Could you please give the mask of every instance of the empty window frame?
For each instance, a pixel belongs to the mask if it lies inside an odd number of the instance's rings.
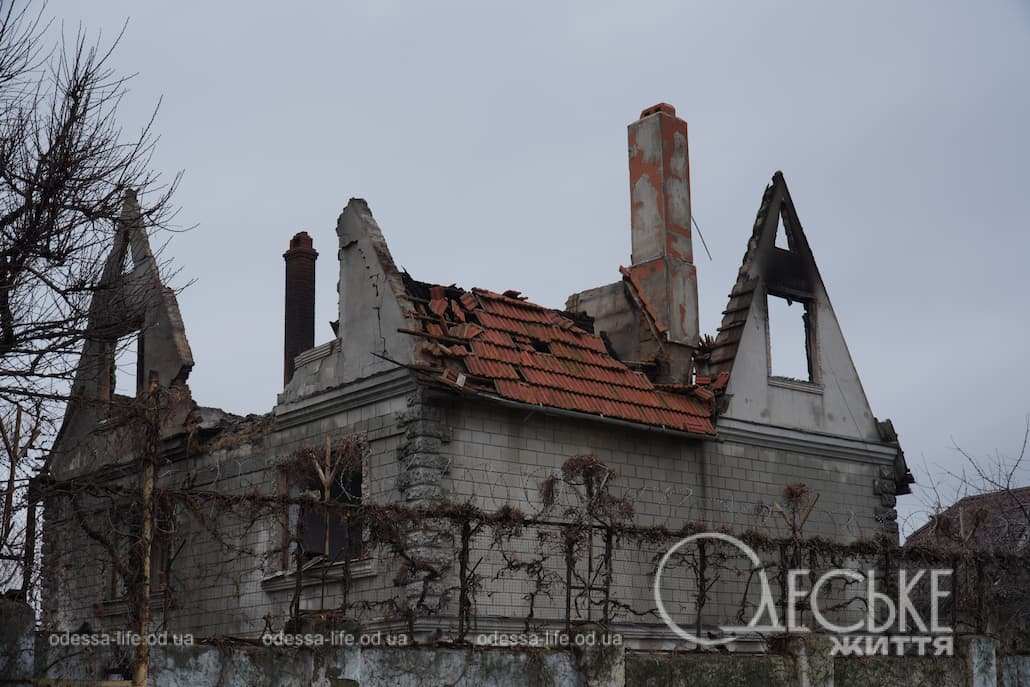
[[[792,250],[791,240],[786,230],[784,218],[783,219],[782,213],[779,218],[774,241],[776,247],[788,251]]]
[[[817,382],[816,367],[814,359],[815,349],[812,308],[809,303],[768,294],[767,299],[769,364],[769,373],[771,377],[783,378],[813,383]]]
[[[353,511],[339,509],[340,504],[359,505],[361,500],[361,471],[353,471],[333,481],[329,501],[332,507],[302,506],[299,519],[300,539],[303,557],[308,560],[319,556],[331,561],[349,560],[360,557],[362,528],[360,520]],[[311,493],[319,494],[318,498],[324,500],[319,483],[313,482],[301,486]]]
[[[142,332],[134,332],[118,339],[114,346],[114,359],[111,371],[111,388],[114,394],[134,398],[138,396],[142,381],[143,337]]]

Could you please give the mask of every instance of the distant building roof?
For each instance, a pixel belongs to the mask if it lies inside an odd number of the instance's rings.
[[[967,541],[979,549],[1002,548],[1013,550],[1026,546],[1030,537],[1030,486],[1018,488],[994,491],[964,497],[933,518],[911,535],[906,541],[907,545],[947,542],[955,543]]]

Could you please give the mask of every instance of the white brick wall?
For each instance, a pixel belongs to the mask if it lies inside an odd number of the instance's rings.
[[[618,474],[612,492],[633,502],[638,526],[662,526],[676,530],[688,522],[706,522],[712,529],[725,528],[735,531],[754,529],[784,536],[788,532],[780,516],[772,510],[788,484],[803,482],[820,498],[804,533],[848,541],[873,534],[877,529],[873,509],[879,502],[872,489],[879,465],[731,442],[702,442],[656,433],[606,426],[603,422],[581,421],[519,412],[480,403],[460,403],[448,409],[453,440],[443,447],[451,462],[450,489],[454,500],[469,501],[488,511],[510,502],[531,516],[540,506],[539,484],[550,475],[557,473],[569,457],[592,453]],[[668,544],[637,549],[635,543],[624,543],[615,556],[613,597],[642,611],[652,607],[652,561],[666,550]],[[480,594],[477,611],[482,615],[523,617],[527,609],[523,596],[531,587],[508,580],[502,588],[490,581],[503,563],[493,543],[483,534],[471,559],[484,558],[479,571],[492,595]],[[712,591],[723,607],[712,614],[735,610],[742,594],[741,580],[734,578]],[[538,599],[537,617],[560,617],[564,612],[564,584],[553,588],[554,600]],[[691,576],[675,581],[676,571],[668,573],[669,589],[681,589],[683,600],[691,598],[695,585]],[[536,549],[528,532],[513,548],[527,552]],[[562,579],[565,573],[559,551],[553,558]],[[594,549],[599,560],[604,548],[597,542]]]
[[[531,517],[541,509],[540,484],[573,455],[592,454],[618,473],[612,492],[633,502],[638,526],[677,528],[696,521],[736,531],[753,528],[773,534],[785,534],[781,517],[771,510],[788,483],[804,482],[821,497],[806,532],[847,541],[876,531],[873,509],[879,504],[872,487],[879,465],[874,458],[850,460],[741,442],[701,442],[658,433],[517,411],[481,402],[443,402],[443,418],[448,430],[439,450],[448,465],[441,487],[451,501],[468,502],[489,511],[511,503]],[[264,627],[264,615],[272,613],[276,629],[287,616],[292,591],[268,592],[260,581],[281,569],[283,556],[270,553],[282,545],[282,519],[252,524],[232,516],[222,516],[214,534],[187,516],[182,525],[190,535],[173,567],[176,607],[163,614],[167,629],[204,635],[257,633]],[[321,445],[325,435],[366,431],[371,445],[363,482],[367,502],[388,503],[399,501],[400,449],[406,440],[403,419],[419,409],[404,395],[377,401],[272,434],[262,442],[195,457],[162,470],[162,483],[171,483],[192,471],[198,488],[211,488],[227,494],[274,493],[278,486],[276,463],[303,445]],[[84,538],[66,512],[48,511],[46,564],[51,576],[45,621],[60,629],[72,629],[88,618],[95,628],[125,629],[126,616],[97,616],[95,610],[104,597],[109,565],[100,547]],[[529,609],[525,596],[531,589],[523,572],[494,579],[502,565],[499,546],[525,559],[538,554],[537,532],[528,529],[520,539],[496,544],[485,530],[476,540],[471,562],[482,560],[478,571],[483,587],[476,600],[476,612],[485,628],[491,616],[523,619]],[[652,562],[668,545],[623,543],[616,549],[612,597],[641,611],[651,607]],[[395,561],[378,561],[375,575],[355,580],[350,600],[383,600],[397,594]],[[548,546],[555,577],[550,598],[538,597],[535,617],[558,619],[564,616],[564,568],[558,539]],[[710,609],[712,619],[722,618],[739,603],[741,579],[729,579],[712,592],[720,607]],[[683,602],[688,613],[695,582],[684,571],[668,574],[669,597]],[[305,588],[302,608],[334,608],[341,602],[338,589]],[[242,543],[242,548],[262,555],[241,555],[218,540]],[[594,548],[598,561],[603,550],[599,536]]]

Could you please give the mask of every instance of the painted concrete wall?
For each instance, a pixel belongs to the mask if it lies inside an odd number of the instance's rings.
[[[608,337],[614,349],[623,360],[642,360],[640,324],[639,316],[627,298],[624,284],[621,280],[614,283],[580,292],[569,297],[566,303],[566,309],[571,312],[585,312],[594,318],[594,328],[596,332],[604,332]]]
[[[834,661],[834,687],[868,687],[872,685],[904,685],[908,687],[966,687],[967,683],[963,668],[963,659],[959,657],[884,657],[852,658],[839,658]]]
[[[625,684],[623,653],[614,651],[603,667],[593,656],[588,658],[569,651],[420,647],[402,648],[353,647],[322,650],[294,650],[236,647],[195,646],[191,647],[154,647],[151,660],[151,684],[155,687],[422,687],[428,685],[446,685],[454,687],[620,687]],[[46,662],[54,664],[46,674],[52,679],[77,680],[95,679],[102,667],[111,661],[104,650],[93,650],[75,655],[65,652],[66,659],[44,647]]]
[[[671,654],[661,652],[648,653],[632,653],[626,655],[626,687],[705,687],[717,685],[721,687],[790,687],[796,684],[792,663],[786,656],[752,655]]]
[[[520,649],[426,646],[422,647],[338,647],[314,650],[233,646],[153,647],[151,654],[151,683],[156,687],[280,687],[367,687],[445,685],[456,687],[824,687],[1017,687],[1024,683],[1007,670],[999,684],[997,674],[970,660],[977,651],[992,665],[996,662],[993,642],[981,637],[964,637],[958,642],[959,654],[943,659],[904,657],[831,658],[827,652],[811,653],[820,638],[808,638],[805,657],[798,652],[739,654],[626,651],[623,647],[593,650]],[[88,681],[98,676],[115,677],[103,667],[113,664],[107,648],[76,650],[49,647],[44,636],[34,637],[31,631],[21,639],[34,647],[30,672],[0,674],[9,679],[45,676],[51,679]],[[1027,662],[1027,657],[1006,657],[1000,662],[1009,666]]]
[[[752,422],[821,432],[873,442],[879,441],[875,420],[835,316],[824,293],[815,300],[816,383],[796,382],[770,377],[769,344],[767,303],[764,292],[754,298],[737,353],[727,392],[731,398],[726,416]]]

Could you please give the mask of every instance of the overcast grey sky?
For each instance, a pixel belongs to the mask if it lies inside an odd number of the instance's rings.
[[[1030,142],[1030,4],[1026,0],[979,2],[505,2],[431,3],[371,2],[52,2],[49,8],[66,23],[113,35],[127,17],[130,25],[114,61],[122,71],[139,72],[124,113],[137,126],[160,96],[158,168],[168,174],[183,169],[180,222],[199,227],[174,239],[167,252],[194,283],[179,299],[197,365],[190,379],[196,400],[240,413],[269,411],[281,384],[283,251],[292,232],[307,228],[319,249],[318,342],[328,340],[336,306],[335,218],[351,196],[367,198],[398,263],[422,280],[522,291],[540,304],[560,307],[571,292],[617,280],[617,267],[629,261],[626,125],[645,107],[666,100],[689,122],[693,209],[715,259],[697,247],[702,331],[714,331],[745,248],[763,188],[775,170],[783,170],[875,413],[893,419],[916,474],[925,483],[924,460],[938,473],[961,466],[951,440],[978,454],[1017,452],[1030,406],[1030,367],[1027,363]]]

